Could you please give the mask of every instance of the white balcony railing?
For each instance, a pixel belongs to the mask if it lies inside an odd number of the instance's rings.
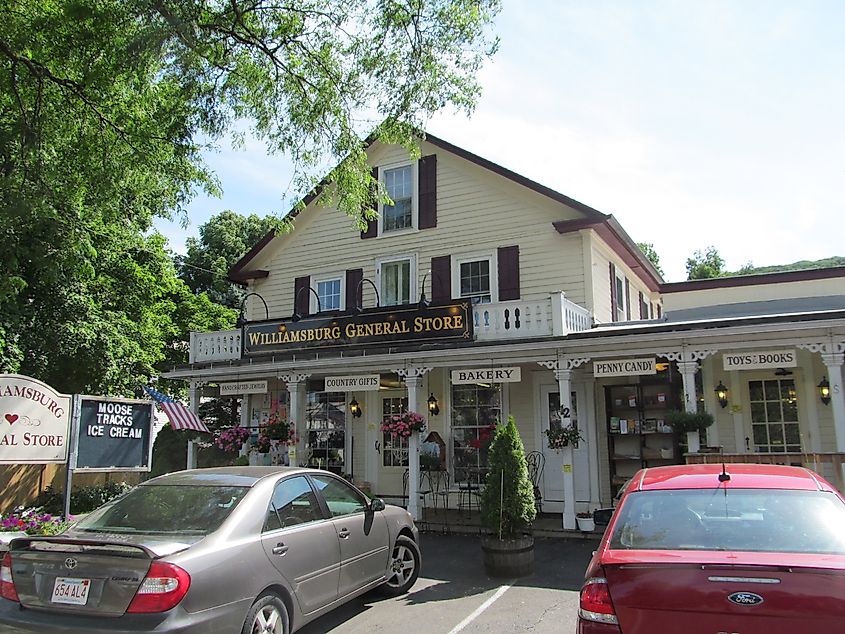
[[[475,339],[480,341],[501,340],[549,336],[565,336],[570,333],[588,330],[592,325],[592,317],[586,309],[566,299],[564,292],[556,292],[548,298],[535,300],[520,300],[474,305],[473,312]],[[219,361],[235,360],[241,358],[241,330],[229,330],[204,333],[191,331],[189,363],[203,363]]]
[[[241,358],[241,330],[227,330],[203,333],[191,331],[190,336],[190,344],[189,363],[203,363],[217,361],[235,360]]]
[[[475,339],[480,341],[549,336],[565,336],[570,333],[589,329],[592,325],[592,317],[586,309],[566,299],[564,292],[556,292],[546,299],[532,300],[520,300],[474,305],[473,312]]]

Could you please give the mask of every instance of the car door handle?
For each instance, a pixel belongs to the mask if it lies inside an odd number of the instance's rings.
[[[349,530],[345,528],[340,529],[340,530],[338,534],[341,539],[348,539],[350,535]]]
[[[288,551],[288,547],[283,543],[279,542],[275,547],[273,547],[271,552],[275,555],[279,555],[283,556]]]

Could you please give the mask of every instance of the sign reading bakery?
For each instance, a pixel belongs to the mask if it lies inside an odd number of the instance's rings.
[[[795,349],[781,349],[777,350],[762,350],[747,352],[723,353],[723,364],[724,370],[743,370],[797,367],[797,355]]]
[[[49,386],[33,378],[11,374],[0,374],[0,464],[41,463],[64,463],[67,459],[67,443],[71,411],[71,397],[57,392]]]
[[[521,369],[517,366],[512,367],[486,368],[451,370],[451,383],[454,385],[484,383],[500,383],[521,382]]]

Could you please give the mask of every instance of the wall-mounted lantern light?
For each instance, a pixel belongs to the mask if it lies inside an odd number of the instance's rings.
[[[244,311],[246,300],[251,296],[257,296],[262,302],[265,309],[265,319],[269,320],[269,310],[266,302],[260,294],[256,292],[249,292],[242,299],[240,306],[239,314],[236,321],[236,327],[239,329],[243,327],[248,321],[245,316]]]
[[[430,415],[435,416],[439,414],[440,410],[438,402],[435,396],[434,396],[432,392],[427,402],[428,404],[428,410]]]
[[[362,414],[362,410],[360,405],[355,398],[353,393],[353,397],[349,404],[350,412],[354,418],[359,418]]]
[[[720,381],[714,390],[717,399],[721,407],[724,408],[728,405],[728,388]]]
[[[819,390],[820,398],[823,404],[828,405],[831,399],[830,394],[830,385],[826,377],[824,377],[817,386]]]
[[[300,321],[303,316],[297,310],[298,299],[302,291],[309,291],[314,294],[317,301],[317,309],[318,313],[322,312],[321,303],[319,295],[316,290],[309,286],[307,287],[303,286],[296,292],[294,302],[294,312],[291,318],[291,321],[296,322]]]

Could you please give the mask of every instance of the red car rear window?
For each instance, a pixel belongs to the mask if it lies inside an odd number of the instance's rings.
[[[770,489],[719,489],[663,490],[631,492],[619,510],[610,540],[610,548],[632,550],[719,550],[835,554],[845,554],[845,504],[835,495],[829,492]]]

